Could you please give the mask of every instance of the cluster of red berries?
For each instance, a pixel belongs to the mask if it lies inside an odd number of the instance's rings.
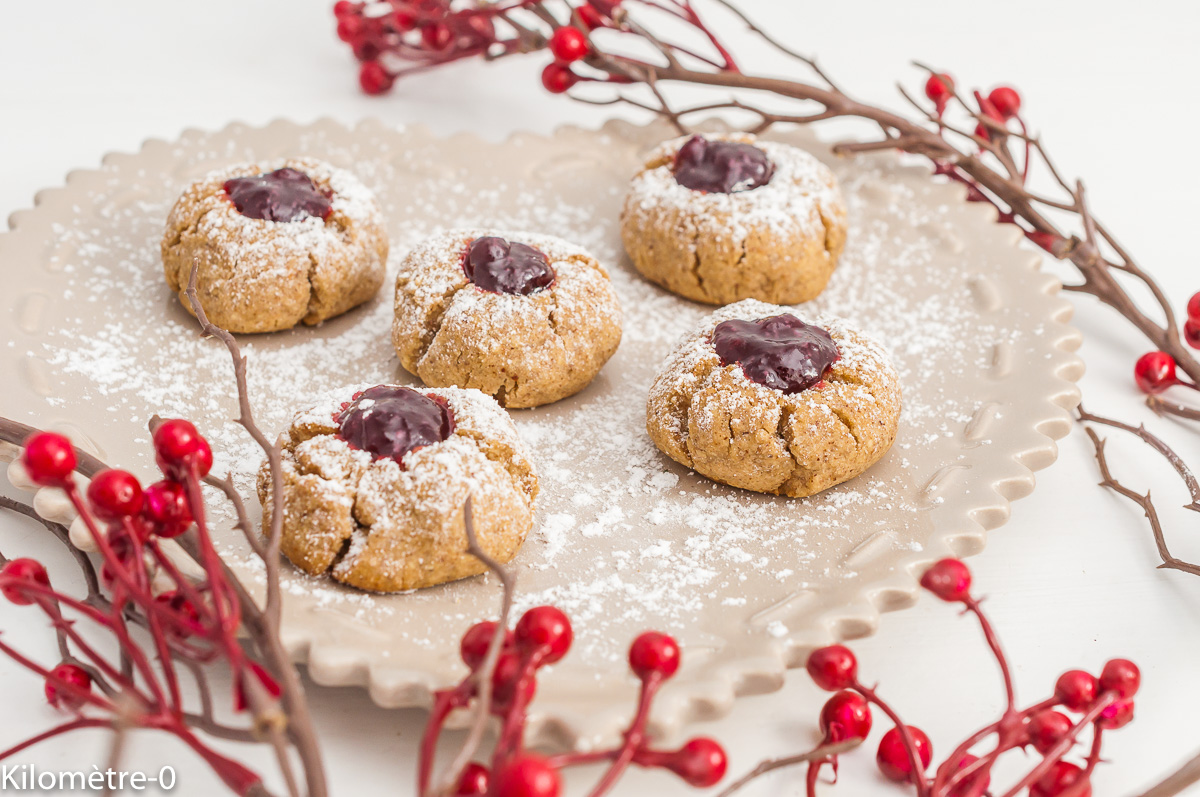
[[[138,555],[140,545],[152,536],[167,539],[182,535],[193,523],[184,482],[189,479],[198,480],[207,475],[212,466],[212,449],[191,423],[185,420],[166,420],[155,429],[153,439],[157,463],[166,478],[143,488],[135,476],[125,470],[109,469],[96,474],[87,486],[86,497],[92,516],[106,526],[101,544],[111,549],[117,562],[128,566],[132,557]],[[75,453],[68,438],[52,433],[40,433],[31,437],[25,444],[23,463],[30,478],[40,486],[61,488],[70,492],[74,491]],[[101,572],[107,586],[116,586],[118,581],[112,562],[107,557]]]
[[[168,419],[155,428],[153,439],[157,462],[165,478],[146,487],[127,471],[112,469],[98,472],[86,487],[86,505],[78,494],[75,478],[77,456],[69,439],[56,433],[35,433],[25,443],[21,462],[30,479],[39,486],[65,490],[76,505],[89,511],[80,513],[90,524],[97,520],[106,527],[91,529],[104,556],[100,578],[115,592],[148,588],[146,568],[132,566],[143,556],[144,544],[152,538],[176,538],[193,525],[185,482],[196,483],[212,469],[212,448],[189,421]],[[45,567],[34,559],[22,558],[9,561],[0,571],[0,593],[17,606],[43,603],[51,612],[58,612]],[[61,663],[48,673],[45,684],[46,697],[53,706],[78,711],[91,692],[92,678],[86,670],[72,663]],[[164,616],[171,618],[166,633],[180,640],[198,628],[199,613],[191,601],[176,591],[164,591],[153,598]]]
[[[623,746],[607,751],[546,757],[525,750],[522,745],[526,711],[536,692],[536,673],[541,667],[560,661],[570,649],[574,636],[568,617],[555,607],[541,606],[528,610],[511,630],[505,630],[491,678],[492,693],[491,712],[501,719],[501,731],[489,766],[473,761],[461,774],[454,793],[461,796],[516,797],[558,797],[561,792],[561,769],[576,763],[609,760],[622,769],[630,764],[668,769],[695,787],[710,787],[722,779],[728,766],[725,753],[718,743],[702,736],[691,740],[676,750],[656,750],[648,747],[645,728],[650,704],[659,687],[677,672],[681,662],[680,648],[671,636],[656,632],[644,632],[630,644],[628,664],[643,686],[637,715],[625,733]],[[496,622],[475,623],[462,637],[459,654],[472,673],[457,687],[437,693],[421,749],[418,776],[419,794],[428,794],[437,739],[449,711],[467,706],[478,696],[478,678],[499,627]],[[607,777],[617,777],[619,770],[609,772]]]
[[[391,88],[396,75],[384,64],[384,56],[402,51],[421,52],[439,61],[485,52],[497,39],[492,12],[452,11],[449,0],[393,0],[389,3],[368,3],[339,0],[334,6],[338,37],[349,45],[361,63],[359,77],[361,88],[368,94],[383,94]]]
[[[0,570],[0,593],[13,604],[23,606],[39,603],[39,598],[49,597],[50,579],[44,566],[32,558],[19,558],[8,561]],[[78,711],[86,702],[92,690],[92,677],[86,670],[76,664],[64,662],[54,667],[45,678],[44,691],[47,701],[56,708],[68,711]],[[71,459],[75,456],[72,450]]]
[[[585,58],[592,49],[587,34],[578,27],[565,26],[555,29],[550,38],[548,47],[555,60],[544,68],[541,78],[544,88],[551,93],[560,94],[566,92],[581,79],[570,65]],[[588,0],[583,4],[573,11],[584,29],[591,31],[611,25],[621,0]]]
[[[360,63],[359,82],[364,92],[373,95],[387,93],[406,62],[418,67],[437,64],[481,54],[513,51],[523,44],[517,37],[500,37],[494,19],[503,8],[487,6],[454,8],[449,0],[387,0],[383,2],[358,2],[339,0],[333,7],[339,38],[350,46]],[[570,66],[586,57],[592,49],[586,32],[614,25],[621,0],[586,0],[573,9],[569,24],[556,27],[545,42],[555,59],[541,72],[543,87],[554,93],[563,93],[582,79]]]
[[[1001,86],[992,90],[986,97],[976,90],[974,94],[980,113],[1002,125],[1018,117],[1021,106],[1021,96],[1013,87]],[[943,115],[950,101],[955,95],[955,83],[951,75],[944,73],[930,75],[924,88],[926,96],[935,103],[936,112],[939,117]],[[990,139],[990,130],[980,122],[975,129],[975,136],[986,140]]]
[[[1166,351],[1152,351],[1141,356],[1134,365],[1134,378],[1139,389],[1148,394],[1158,394],[1175,385],[1193,386],[1192,384],[1179,378],[1177,374],[1176,359]],[[1195,293],[1187,303],[1187,318],[1183,327],[1183,336],[1189,346],[1200,349],[1200,293]]]
[[[995,751],[982,760],[962,746],[937,768],[932,781],[926,781],[932,793],[952,797],[983,794],[991,780],[991,763],[1005,750],[1031,746],[1046,758],[1044,771],[1028,785],[1031,797],[1057,797],[1068,792],[1083,797],[1090,795],[1090,785],[1084,786],[1097,759],[1090,759],[1086,768],[1061,760],[1086,722],[1094,725],[1096,733],[1122,727],[1133,719],[1133,698],[1140,686],[1140,672],[1135,664],[1121,658],[1107,662],[1098,678],[1081,670],[1071,670],[1058,677],[1052,698],[1023,711],[1013,711],[987,730],[997,733],[1000,741]],[[872,704],[895,716],[872,689],[859,682],[856,657],[846,646],[834,645],[813,651],[805,667],[818,687],[835,693],[821,710],[820,723],[825,745],[851,739],[866,739],[872,727]],[[876,752],[877,766],[888,780],[917,784],[933,761],[933,747],[927,735],[915,726],[896,723],[881,739]],[[944,601],[961,604],[979,616],[987,635],[991,633],[971,592],[971,572],[959,559],[944,559],[931,566],[920,579],[923,587]],[[810,764],[810,783],[815,782],[816,771],[833,760],[825,759]],[[1056,707],[1085,716],[1077,723]]]

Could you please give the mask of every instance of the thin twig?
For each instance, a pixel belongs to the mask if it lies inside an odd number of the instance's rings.
[[[489,720],[492,695],[492,676],[502,648],[514,598],[516,577],[483,549],[477,537],[473,516],[472,498],[468,496],[463,509],[464,526],[468,545],[467,552],[477,558],[499,579],[502,589],[502,602],[496,628],[483,661],[474,675],[477,693],[476,714],[464,744],[448,767],[435,793],[446,794],[454,790],[463,771],[473,757],[481,742]]]
[[[826,759],[849,751],[861,745],[863,740],[855,738],[833,744],[823,745],[805,753],[796,755],[765,760],[759,763],[755,768],[727,786],[713,797],[728,797],[738,791],[750,782],[767,773],[782,768]]]
[[[1097,423],[1125,431],[1138,437],[1165,458],[1176,471],[1184,482],[1192,500],[1185,508],[1200,512],[1200,484],[1188,466],[1177,453],[1160,438],[1147,430],[1144,425],[1135,426],[1117,420],[1088,413],[1081,404],[1077,410],[1079,418],[1082,422]],[[1154,408],[1152,402],[1161,403],[1161,399],[1152,395],[1146,400]]]
[[[1174,569],[1194,575],[1200,575],[1200,567],[1178,559],[1170,554],[1159,518],[1149,492],[1143,495],[1123,485],[1112,476],[1105,452],[1105,441],[1090,427],[1086,427],[1086,431],[1095,449],[1095,454],[1102,477],[1101,486],[1108,488],[1122,495],[1140,507],[1149,521],[1158,552],[1162,561],[1161,568]]]

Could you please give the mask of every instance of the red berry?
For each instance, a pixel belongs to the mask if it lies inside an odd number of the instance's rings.
[[[551,52],[559,62],[569,63],[579,60],[586,56],[590,48],[586,35],[578,29],[573,27],[562,27],[555,30],[550,39],[549,48]]]
[[[41,563],[31,558],[19,558],[8,561],[0,570],[0,592],[14,605],[32,605],[36,599],[29,594],[27,587],[34,584],[49,588],[50,583],[47,571]]]
[[[542,83],[548,92],[557,94],[564,93],[576,83],[578,78],[568,66],[557,62],[553,62],[546,66],[542,73]]]
[[[881,739],[876,759],[881,772],[889,779],[895,782],[915,782],[917,776],[914,772],[900,729],[894,726]],[[913,726],[907,726],[922,767],[928,767],[932,759],[932,745],[925,733]]]
[[[169,480],[163,480],[150,485],[144,491],[143,516],[150,526],[153,533],[165,538],[171,538],[181,535],[189,528],[193,520],[188,504],[185,487],[177,482]]]
[[[1152,351],[1141,356],[1135,364],[1134,374],[1137,385],[1143,392],[1152,394],[1161,392],[1177,382],[1175,359],[1169,354],[1162,351]]]
[[[1046,774],[1030,787],[1029,792],[1030,797],[1057,797],[1065,793],[1068,789],[1081,780],[1086,780],[1086,776],[1081,768],[1068,762],[1057,761]],[[1091,793],[1090,783],[1080,791],[1073,792],[1073,797],[1090,797]]]
[[[490,620],[474,624],[464,635],[460,644],[460,655],[470,669],[475,670],[482,664],[498,624]],[[511,632],[507,632],[505,641],[502,650],[511,646]]]
[[[1192,318],[1189,317],[1184,323],[1183,329],[1184,337],[1188,345],[1194,348],[1200,348],[1200,319]]]
[[[1086,712],[1098,696],[1098,683],[1096,678],[1087,672],[1079,670],[1072,670],[1064,673],[1057,680],[1055,688],[1055,697],[1069,710],[1080,712]]]
[[[973,134],[978,138],[984,139],[986,141],[991,141],[991,131],[981,123],[978,123]]]
[[[562,659],[568,651],[573,641],[573,634],[570,622],[564,613],[552,606],[540,606],[528,610],[517,623],[514,632],[514,637],[517,648],[528,654],[538,651],[544,651],[543,663],[552,664]]]
[[[943,109],[953,95],[955,83],[952,77],[946,73],[930,75],[925,86],[925,95],[937,104],[939,111]]]
[[[358,4],[349,0],[338,0],[333,7],[333,11],[336,17],[342,17],[356,12],[360,8]]]
[[[1104,708],[1096,721],[1097,725],[1108,730],[1115,730],[1125,726],[1134,719],[1134,700],[1120,700]]]
[[[337,28],[337,35],[340,40],[349,44],[354,44],[361,39],[365,30],[365,26],[363,18],[357,15],[350,14],[338,17]]]
[[[976,771],[975,773],[959,783],[947,792],[947,797],[964,797],[971,795],[983,794],[990,782],[990,775],[985,768]],[[958,761],[954,772],[964,769],[979,760],[977,756],[967,753]]]
[[[167,476],[181,482],[190,474],[190,469],[194,464],[198,477],[204,477],[212,468],[212,451],[207,442],[190,422],[180,419],[163,421],[155,430],[153,436],[157,464]]]
[[[827,691],[835,691],[852,686],[857,679],[857,661],[852,651],[843,645],[832,645],[812,651],[805,667],[817,686]]]
[[[834,694],[825,704],[820,713],[819,726],[826,742],[838,742],[853,738],[866,739],[872,726],[872,717],[869,705],[865,699],[857,693],[849,690],[842,690]]]
[[[591,30],[595,30],[599,28],[605,27],[607,18],[590,5],[585,5],[576,9],[583,24]]]
[[[690,740],[668,758],[665,766],[691,786],[697,788],[705,788],[713,786],[723,778],[727,769],[727,756],[722,746],[712,739],[705,737],[698,737]]]
[[[174,616],[174,621],[165,618],[162,623],[165,633],[176,639],[184,639],[194,633],[193,625],[199,625],[199,613],[194,604],[178,591],[172,590],[155,595],[155,603]]]
[[[487,794],[490,780],[490,774],[487,768],[476,762],[469,762],[465,768],[459,780],[454,793],[455,797],[482,797]]]
[[[398,30],[402,32],[407,32],[413,30],[417,27],[417,18],[411,13],[402,10],[394,12],[393,21]]]
[[[1072,721],[1065,715],[1060,712],[1050,709],[1046,709],[1035,714],[1030,718],[1026,728],[1030,742],[1038,752],[1045,754],[1051,749],[1066,735],[1073,725]]]
[[[1200,292],[1196,292],[1189,300],[1187,306],[1187,312],[1188,318],[1193,319],[1200,320]]]
[[[449,27],[445,23],[435,22],[437,23],[427,24],[421,28],[421,37],[426,46],[434,50],[442,50],[448,47],[451,43],[453,36]]]
[[[561,781],[558,772],[542,758],[532,754],[523,754],[511,761],[497,773],[493,797],[558,797],[561,790]]]
[[[32,434],[25,442],[22,457],[22,463],[30,478],[40,486],[65,487],[71,482],[77,462],[77,457],[69,439],[61,434],[45,432]]]
[[[67,688],[64,683],[72,686],[82,693],[90,693],[92,688],[92,678],[85,670],[75,664],[61,663],[51,670],[51,677],[46,679],[44,690],[46,698],[51,706],[63,710],[76,711],[86,703],[85,698],[74,690]]]
[[[498,714],[504,714],[515,704],[527,705],[533,698],[536,691],[536,680],[532,677],[525,677],[524,673],[525,667],[521,657],[511,651],[504,651],[499,657],[492,675],[493,693],[493,711]]]
[[[1019,93],[1010,87],[1002,86],[993,90],[988,97],[989,102],[1005,121],[1016,116],[1020,112],[1021,100]]]
[[[1099,679],[1099,686],[1101,691],[1114,691],[1123,699],[1132,698],[1137,692],[1140,686],[1140,670],[1134,662],[1124,659],[1114,659],[1106,662]]]
[[[923,587],[941,599],[948,602],[960,602],[969,599],[972,580],[970,571],[962,561],[952,558],[947,558],[934,563],[923,575],[920,582]]]
[[[393,83],[393,78],[378,60],[369,60],[362,63],[359,76],[360,87],[367,95],[379,95],[388,91]]]
[[[681,654],[679,646],[673,637],[659,632],[649,631],[639,635],[630,646],[628,658],[630,668],[639,679],[645,681],[653,675],[665,680],[671,677],[678,671],[681,661]]]
[[[369,41],[359,41],[352,45],[352,49],[356,58],[360,61],[370,61],[376,59],[380,53],[380,48],[376,43]]]
[[[132,474],[122,470],[110,469],[98,473],[89,484],[87,490],[87,498],[95,515],[102,520],[111,522],[134,516],[141,511],[143,502],[143,492],[139,482]]]

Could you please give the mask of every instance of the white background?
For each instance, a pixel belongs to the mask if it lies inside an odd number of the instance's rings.
[[[259,125],[280,116],[303,122],[327,115],[349,122],[373,115],[393,124],[420,121],[443,133],[471,131],[496,139],[521,128],[545,132],[564,122],[598,124],[608,112],[544,94],[538,80],[543,54],[493,65],[463,64],[403,82],[388,98],[360,96],[350,55],[335,38],[326,2],[208,0],[204,3],[61,0],[52,3],[4,3],[0,28],[0,217],[31,204],[37,189],[60,184],[70,168],[95,166],[106,151],[133,151],[147,137],[172,138],[186,127],[218,128],[235,119]],[[1196,78],[1200,59],[1194,39],[1200,17],[1195,4],[1088,2],[928,3],[829,3],[744,0],[741,5],[799,48],[820,54],[827,69],[861,97],[902,107],[892,85],[899,79],[920,86],[914,58],[948,69],[964,84],[1020,86],[1028,116],[1069,174],[1087,177],[1096,210],[1163,283],[1180,308],[1200,285],[1196,251]],[[1019,692],[1031,702],[1047,694],[1058,672],[1079,666],[1096,672],[1111,655],[1135,658],[1145,673],[1135,723],[1108,737],[1107,758],[1096,779],[1096,795],[1132,794],[1200,749],[1200,578],[1157,569],[1148,529],[1136,509],[1100,489],[1088,440],[1076,429],[1032,496],[1021,501],[972,565],[1014,664]],[[855,643],[866,679],[876,679],[910,722],[924,727],[942,753],[997,712],[1002,692],[973,625],[930,598],[916,608],[886,617],[877,636]],[[362,690],[310,687],[335,794],[408,794],[421,713],[376,709]],[[1200,465],[1200,442],[1194,428],[1154,418],[1141,405],[1128,376],[1134,359],[1148,347],[1106,310],[1083,297],[1075,320],[1086,335],[1084,394],[1092,411],[1146,420]],[[738,774],[762,757],[806,749],[815,742],[815,716],[823,698],[802,673],[793,673],[781,693],[743,700],[729,718],[696,729],[725,741]],[[1114,440],[1115,466],[1138,489],[1153,483],[1177,554],[1200,561],[1200,517],[1176,510],[1187,499],[1168,469],[1131,440]],[[40,697],[41,684],[0,660],[0,747],[57,721]],[[210,793],[212,777],[175,743],[144,733],[135,737],[128,766],[156,770],[164,762],[178,767],[181,795]],[[16,760],[51,768],[86,769],[106,757],[104,736],[98,733],[53,743]],[[901,793],[878,778],[866,749],[845,758],[843,783],[825,792],[861,795]],[[0,605],[5,640],[51,656],[46,629],[25,627],[31,615]],[[722,35],[762,71],[794,69],[731,25]],[[9,556],[41,551],[34,527],[2,517],[0,545]],[[633,773],[617,793],[695,794],[661,773]],[[770,778],[755,794],[802,794],[801,771]],[[582,777],[571,792],[584,794]]]

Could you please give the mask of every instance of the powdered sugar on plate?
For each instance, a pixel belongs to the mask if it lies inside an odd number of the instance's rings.
[[[978,389],[1004,346],[1012,362],[1023,363],[1040,323],[1018,300],[991,306],[979,296],[978,282],[996,269],[986,245],[964,246],[947,221],[951,213],[877,163],[827,160],[840,179],[851,223],[847,249],[826,293],[802,308],[803,316],[840,315],[888,347],[905,393],[898,442],[884,460],[862,476],[816,497],[796,500],[746,493],[698,477],[659,454],[645,432],[645,399],[655,371],[679,338],[712,310],[678,298],[640,279],[622,255],[617,219],[629,179],[646,159],[642,141],[599,133],[574,133],[535,147],[523,140],[464,148],[426,135],[373,128],[338,135],[318,127],[292,134],[283,144],[234,134],[194,134],[168,149],[175,172],[147,174],[132,161],[113,161],[71,222],[50,230],[47,267],[61,273],[63,289],[55,325],[28,353],[49,363],[48,402],[63,417],[101,410],[111,422],[91,434],[104,457],[152,477],[146,423],[152,414],[192,417],[212,441],[219,471],[229,470],[248,497],[262,455],[236,424],[230,356],[218,343],[198,339],[196,326],[164,284],[157,248],[165,217],[180,190],[197,176],[227,163],[308,154],[349,170],[378,195],[392,240],[392,274],[375,300],[319,327],[242,338],[258,422],[272,435],[283,431],[294,413],[327,391],[358,384],[412,384],[391,348],[392,284],[397,259],[434,231],[467,226],[528,230],[565,238],[595,255],[609,272],[624,309],[624,337],[618,352],[588,389],[555,405],[511,413],[538,466],[542,489],[534,531],[515,561],[520,587],[517,609],[553,602],[573,617],[581,652],[559,666],[597,680],[617,678],[625,648],[636,631],[653,626],[679,635],[695,663],[748,634],[775,641],[816,621],[794,596],[865,587],[931,540],[930,507],[940,499],[926,488],[940,469],[965,461],[964,428],[985,401]],[[373,664],[391,662],[444,681],[453,678],[456,634],[496,608],[496,580],[484,577],[408,594],[379,597],[287,570],[285,615],[295,637],[332,613],[339,621],[336,645],[357,649]],[[262,571],[234,530],[220,534],[224,553],[241,573],[260,580]]]

